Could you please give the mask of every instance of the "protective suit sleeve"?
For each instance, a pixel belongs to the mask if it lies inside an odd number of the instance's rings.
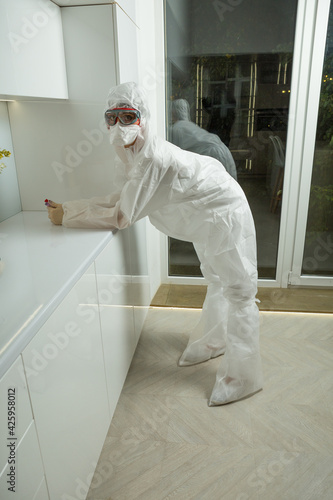
[[[148,215],[151,211],[159,209],[167,203],[169,189],[170,185],[163,183],[163,177],[165,173],[165,169],[161,168],[154,161],[154,164],[144,165],[143,173],[139,173],[128,180],[117,199],[111,195],[101,198],[95,198],[66,202],[63,205],[64,212],[63,225],[67,227],[85,228],[118,229],[123,229],[131,225],[136,221]],[[158,189],[158,196],[155,195]],[[162,189],[164,185],[166,189]]]
[[[120,198],[120,193],[114,193],[103,197],[96,197],[89,199],[84,199],[66,202],[62,204],[64,212],[63,220],[62,224],[66,227],[83,228],[101,228],[111,230],[117,228],[114,223],[115,217],[115,209]]]

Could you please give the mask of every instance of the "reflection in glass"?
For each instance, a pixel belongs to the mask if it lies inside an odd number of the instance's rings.
[[[213,157],[222,163],[230,175],[237,180],[237,175],[236,166],[232,155],[227,147],[221,140],[218,135],[209,132],[191,121],[189,103],[184,99],[177,99],[172,102],[172,125],[171,142],[183,149],[203,155]]]
[[[258,269],[260,278],[275,278],[284,171],[284,162],[286,145],[295,23],[297,0],[254,0],[250,2],[240,2],[234,7],[222,2],[203,2],[199,0],[166,0],[165,8],[167,67],[168,140],[173,141],[172,103],[180,99],[186,100],[189,104],[189,119],[198,127],[218,137],[231,153],[237,169],[237,178],[249,201],[256,225],[258,249]],[[169,242],[169,275],[200,275],[199,264],[192,244],[178,241],[171,238]]]
[[[322,80],[315,149],[313,161],[313,167],[306,234],[302,270],[302,274],[333,276],[333,270],[333,6],[331,3]]]

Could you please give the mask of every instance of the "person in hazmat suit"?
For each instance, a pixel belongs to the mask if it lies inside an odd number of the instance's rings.
[[[207,293],[199,323],[192,333],[187,346],[179,360],[179,367],[203,362],[223,354],[209,402],[209,406],[220,405],[241,399],[262,389],[262,373],[259,346],[259,313],[255,298],[257,290],[256,242],[254,222],[246,197],[239,185],[216,159],[186,151],[152,134],[149,128],[149,111],[144,90],[131,81],[112,88],[109,93],[105,118],[110,135],[110,141],[114,146],[124,178],[117,192],[104,197],[70,201],[60,204],[49,201],[49,218],[53,223],[75,228],[100,228],[110,230],[126,228],[147,215],[157,229],[172,237],[193,242],[201,264],[202,272],[208,283]]]
[[[190,116],[190,107],[188,102],[184,99],[179,99],[172,102],[172,119],[173,123],[171,137],[171,142],[181,148],[190,151],[215,158],[220,161],[230,175],[237,180],[237,174],[235,162],[229,149],[220,139],[217,135],[209,132],[203,129],[191,121]]]

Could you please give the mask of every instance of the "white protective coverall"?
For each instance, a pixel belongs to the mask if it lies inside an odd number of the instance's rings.
[[[229,174],[237,180],[237,174],[235,162],[230,151],[217,135],[209,132],[203,129],[191,121],[190,116],[190,107],[188,102],[184,99],[179,99],[172,102],[172,112],[173,120],[176,120],[172,128],[172,143],[183,149],[215,158],[223,164]]]
[[[144,91],[132,83],[125,83],[111,89],[108,98],[108,109],[127,106],[141,111],[141,122],[137,129],[137,138],[133,146],[126,149],[122,146],[115,145],[124,179],[119,192],[105,197],[65,202],[63,206],[64,213],[63,225],[68,227],[118,229],[126,228],[146,215],[157,229],[174,238],[193,242],[200,261],[203,274],[209,283],[200,321],[191,336],[187,346],[179,361],[180,367],[205,361],[224,353],[209,402],[210,406],[219,405],[240,399],[256,392],[262,388],[262,375],[259,348],[259,312],[255,300],[257,288],[256,243],[254,223],[248,203],[240,186],[216,159],[185,151],[166,141],[151,134],[149,130],[149,112]],[[120,126],[118,121],[110,130]]]

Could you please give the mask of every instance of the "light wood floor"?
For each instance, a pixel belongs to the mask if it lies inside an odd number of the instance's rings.
[[[332,500],[333,487],[333,315],[317,314],[261,312],[261,347],[265,381],[264,390],[250,398],[224,406],[208,408],[207,401],[214,384],[219,358],[191,367],[177,367],[177,361],[187,343],[188,334],[199,319],[200,310],[163,307],[150,310],[106,439],[87,500],[161,500],[165,499],[228,500]]]
[[[260,300],[259,309],[263,311],[286,311],[309,312],[318,312],[333,313],[333,289],[295,288],[281,289],[283,288],[273,288],[259,287],[257,297]],[[161,285],[152,301],[152,306],[182,307],[201,308],[206,294],[207,287],[204,285],[184,285],[164,284]]]

